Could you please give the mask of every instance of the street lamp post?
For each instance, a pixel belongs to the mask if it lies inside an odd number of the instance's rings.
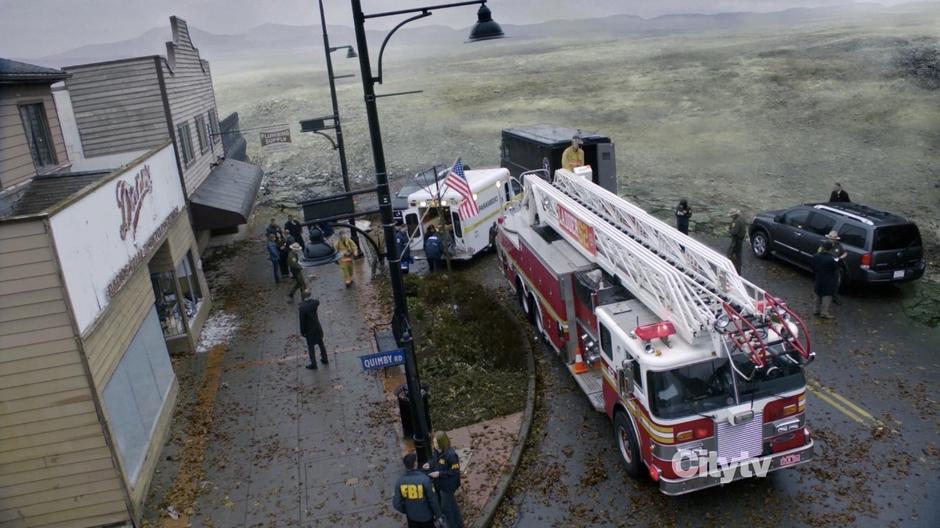
[[[503,37],[503,33],[499,25],[492,20],[485,0],[468,1],[372,14],[363,14],[360,0],[351,0],[367,117],[375,168],[377,198],[384,230],[389,272],[394,305],[393,330],[399,345],[404,350],[406,382],[409,392],[413,415],[417,423],[413,440],[420,463],[424,463],[430,456],[428,440],[427,417],[416,361],[412,329],[408,321],[408,312],[394,230],[394,223],[390,191],[376,103],[375,84],[382,83],[382,59],[386,45],[393,34],[406,23],[432,15],[433,10],[479,4],[478,21],[471,31],[470,41]],[[415,14],[394,27],[384,39],[379,53],[377,77],[373,76],[364,22],[368,19],[405,14]]]
[[[323,0],[319,0],[319,4],[322,32],[331,99],[336,142],[335,148],[338,150],[340,161],[342,179],[345,193],[351,192],[345,148],[337,97],[334,72],[331,56],[332,52],[343,49],[348,49],[347,58],[355,58],[356,54],[351,46],[345,46],[331,47],[329,40],[323,4]],[[359,248],[357,257],[362,255],[356,229],[350,229],[351,239]],[[351,77],[354,75],[342,75],[337,78]],[[350,218],[349,222],[352,226],[356,220]]]

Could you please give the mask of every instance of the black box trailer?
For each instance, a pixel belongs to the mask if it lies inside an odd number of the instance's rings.
[[[618,187],[616,172],[614,146],[609,137],[576,129],[547,124],[540,124],[503,129],[501,140],[501,166],[508,169],[513,176],[517,177],[521,173],[531,170],[546,169],[551,176],[561,165],[561,158],[565,149],[570,146],[572,137],[579,133],[582,138],[586,164],[592,166],[594,183],[612,192],[617,193]]]

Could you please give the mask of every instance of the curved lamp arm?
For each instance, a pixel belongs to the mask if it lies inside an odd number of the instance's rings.
[[[394,27],[386,36],[381,46],[378,61],[378,74],[374,79],[375,82],[382,84],[383,74],[383,57],[385,49],[389,40],[396,31],[407,23],[430,16],[432,13],[428,10],[424,10],[419,14],[404,20]]]
[[[325,133],[321,131],[313,131],[314,133],[322,136],[328,139],[332,146],[333,150],[339,149],[332,137]]]

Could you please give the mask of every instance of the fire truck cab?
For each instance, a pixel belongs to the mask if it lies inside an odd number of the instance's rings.
[[[593,183],[587,173],[558,170],[552,183],[536,178],[526,178],[523,199],[498,219],[497,251],[503,272],[529,320],[565,363],[596,411],[605,413],[613,421],[615,442],[630,476],[649,475],[666,495],[677,495],[808,462],[813,457],[813,443],[805,418],[805,367],[813,358],[802,322],[784,303],[738,276],[729,260]]]

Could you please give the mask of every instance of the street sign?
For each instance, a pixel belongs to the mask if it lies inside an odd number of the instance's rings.
[[[362,356],[358,356],[364,370],[376,370],[399,365],[404,363],[404,349],[396,349]]]
[[[353,196],[343,194],[338,196],[332,196],[318,197],[313,199],[300,202],[303,212],[305,221],[309,221],[324,218],[330,218],[346,216],[351,217],[355,215],[355,207]]]

